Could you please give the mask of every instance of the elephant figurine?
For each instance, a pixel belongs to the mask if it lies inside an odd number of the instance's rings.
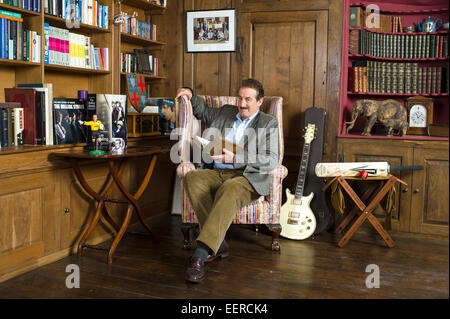
[[[366,123],[363,131],[361,135],[366,136],[370,136],[371,129],[377,120],[388,128],[387,136],[393,136],[393,129],[399,130],[400,137],[406,134],[408,128],[407,113],[406,108],[396,100],[390,99],[382,101],[370,100],[362,99],[364,100],[358,100],[354,103],[351,121],[345,123],[350,125],[347,128],[347,134],[353,127],[356,121],[359,116],[366,116]]]

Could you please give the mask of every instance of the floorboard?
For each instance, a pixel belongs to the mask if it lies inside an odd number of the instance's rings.
[[[80,259],[73,255],[9,280],[0,284],[0,298],[61,299],[231,299],[239,298],[256,299],[449,299],[449,240],[407,237],[392,233],[396,246],[390,249],[385,246],[381,238],[369,233],[356,233],[344,248],[337,247],[339,236],[327,232],[300,242],[281,238],[281,253],[270,251],[271,236],[265,231],[256,232],[251,225],[232,225],[226,237],[230,245],[230,256],[224,260],[219,259],[208,265],[206,278],[202,284],[191,284],[184,281],[185,266],[192,252],[181,249],[182,241],[179,216],[166,215],[152,221],[152,226],[159,239],[156,243],[148,236],[127,234],[120,242],[111,265],[106,264],[106,252],[87,248]],[[66,278],[69,274],[65,271],[68,264],[77,264],[80,268],[80,288],[67,289],[65,284]],[[380,288],[366,288],[366,267],[371,264],[378,265],[380,274]],[[110,241],[101,244],[107,247]]]

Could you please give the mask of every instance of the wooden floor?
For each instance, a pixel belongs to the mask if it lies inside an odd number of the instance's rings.
[[[177,299],[222,298],[230,299],[239,298],[295,298],[333,299],[352,298],[449,298],[449,241],[403,237],[392,233],[396,246],[390,250],[376,233],[365,235],[357,232],[344,248],[337,248],[337,236],[327,233],[302,241],[281,240],[281,253],[273,253],[269,248],[271,238],[264,231],[256,232],[249,226],[232,225],[227,235],[230,246],[230,258],[215,261],[208,266],[207,277],[202,284],[192,284],[185,282],[184,276],[186,263],[192,251],[181,250],[182,239],[179,216],[162,216],[152,221],[153,230],[159,235],[160,242],[156,243],[149,237],[128,234],[118,246],[113,263],[108,266],[105,252],[90,249],[78,260],[74,255],[44,266],[0,284],[0,298],[168,298]],[[67,289],[65,285],[68,264],[78,264],[80,268],[80,288]],[[379,266],[380,288],[366,288],[366,277],[372,273],[366,272],[366,267],[371,264]]]

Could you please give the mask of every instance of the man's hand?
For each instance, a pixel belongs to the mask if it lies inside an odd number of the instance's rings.
[[[211,156],[212,159],[219,162],[226,163],[230,163],[230,164],[234,163],[234,159],[235,155],[233,152],[231,152],[224,148],[222,151],[223,152],[221,155]]]
[[[176,95],[176,99],[178,99],[183,95],[187,96],[188,100],[191,100],[192,96],[192,91],[190,89],[184,88],[179,88]]]

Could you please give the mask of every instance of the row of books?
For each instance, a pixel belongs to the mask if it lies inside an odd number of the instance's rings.
[[[132,73],[148,74],[149,75],[158,76],[159,74],[158,68],[159,62],[158,58],[154,56],[151,52],[145,49],[134,49],[135,53],[133,54],[121,52],[121,72]]]
[[[136,19],[135,16],[131,18],[127,19],[125,23],[120,24],[120,31],[131,35],[143,38],[150,40],[157,40],[157,26],[148,22]]]
[[[20,14],[11,12],[12,16],[0,15],[0,58],[4,59],[30,61],[39,63],[41,55],[41,36],[36,33],[38,32],[23,29],[23,20]],[[0,10],[0,12],[9,13],[5,11]]]
[[[370,12],[366,12],[363,7],[357,6],[351,6],[349,10],[349,27],[365,27],[371,30],[383,32],[402,32],[403,29],[401,16],[394,16],[383,14],[373,12],[375,11],[367,10]]]
[[[44,63],[49,64],[55,64],[59,65],[100,70],[109,70],[109,48],[95,48],[91,41],[91,37],[71,32],[67,29],[50,26],[48,23],[44,23],[45,44],[44,59]]]
[[[127,113],[126,104],[126,95],[98,94],[89,94],[86,101],[75,98],[52,98],[52,84],[26,84],[20,85],[16,88],[5,88],[5,101],[19,103],[23,113],[15,114],[13,119],[10,114],[1,116],[4,112],[0,112],[1,134],[0,140],[3,146],[20,145],[24,144],[31,145],[49,145],[82,143],[87,141],[90,133],[90,128],[87,122],[92,121],[92,115],[96,114],[104,126],[104,134],[109,138],[121,138],[126,141],[127,133],[126,117]],[[18,130],[14,128],[14,121],[19,118],[24,120],[19,126],[23,128],[21,136],[15,136]]]
[[[354,62],[349,71],[349,80],[348,87],[349,91],[354,92],[394,93],[433,94],[448,93],[448,65],[445,67],[440,67],[419,66],[418,63],[396,63],[372,61],[360,61]]]
[[[0,110],[0,147],[3,147],[17,145],[23,145],[24,116],[24,112],[23,108],[19,107],[2,107]],[[7,103],[1,103],[4,104],[9,104]]]
[[[349,29],[349,54],[365,54],[377,57],[390,58],[403,58],[407,59],[424,58],[440,58],[449,56],[448,47],[448,35],[426,34],[415,34],[411,35],[403,34],[385,34],[373,32],[363,29]]]
[[[71,21],[71,23],[78,22],[102,28],[109,29],[109,22],[111,14],[111,9],[109,6],[105,6],[94,0],[44,0],[44,13],[52,15]]]
[[[37,12],[41,12],[41,0],[0,0],[0,4],[4,4],[32,11]]]

